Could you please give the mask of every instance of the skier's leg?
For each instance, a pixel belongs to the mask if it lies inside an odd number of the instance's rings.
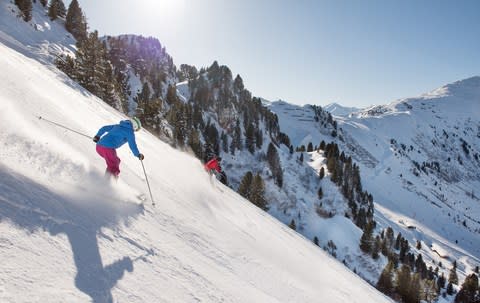
[[[117,179],[120,172],[119,166],[121,161],[119,157],[117,156],[116,151],[115,149],[109,149],[107,153],[107,159],[106,157],[107,163],[107,168],[113,176]]]
[[[116,178],[118,178],[118,176],[120,172],[119,166],[120,162],[120,160],[117,155],[115,149],[107,148],[100,145],[97,145],[97,151],[105,160],[107,165],[106,172],[107,172]]]
[[[99,155],[103,158],[105,159],[107,166],[105,172],[105,178],[110,178],[111,175],[109,170],[108,167],[108,163],[106,153],[106,148],[102,146],[97,144],[96,146],[96,150]]]

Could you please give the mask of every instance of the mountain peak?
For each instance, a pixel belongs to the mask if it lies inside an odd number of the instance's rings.
[[[456,95],[465,97],[466,95],[470,96],[475,95],[480,95],[480,75],[472,77],[457,81],[443,86],[426,95],[432,96],[432,92],[433,93],[437,93],[439,97],[442,96],[452,96]]]
[[[359,111],[361,109],[354,107],[346,107],[334,102],[335,103],[331,103],[323,107],[326,111],[330,112],[332,115],[339,116],[347,116],[352,113],[355,112]]]

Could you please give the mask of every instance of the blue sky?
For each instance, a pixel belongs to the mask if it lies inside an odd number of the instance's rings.
[[[91,30],[96,29],[102,34],[113,35],[129,33],[157,37],[172,56],[176,65],[186,63],[200,67],[209,66],[215,60],[230,67],[234,75],[241,74],[247,88],[255,95],[271,100],[281,99],[296,104],[326,104],[336,102],[346,106],[362,107],[374,104],[385,104],[399,98],[415,96],[452,82],[480,74],[480,1],[408,0],[399,1],[387,0],[333,0],[329,1],[313,0],[143,0],[130,1],[107,0],[78,0],[85,13]]]

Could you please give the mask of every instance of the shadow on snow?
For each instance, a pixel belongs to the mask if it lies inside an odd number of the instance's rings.
[[[124,257],[110,265],[104,266],[100,253],[97,239],[97,235],[103,227],[113,228],[123,222],[128,225],[128,219],[132,219],[143,213],[143,208],[137,204],[118,201],[108,203],[99,199],[85,190],[78,192],[71,197],[59,195],[46,187],[30,179],[12,172],[4,167],[0,166],[0,222],[7,221],[12,223],[31,232],[41,229],[47,231],[53,236],[63,233],[67,236],[70,243],[77,272],[75,279],[75,284],[78,289],[91,297],[94,303],[113,302],[111,290],[123,276],[125,271],[133,272],[133,263],[131,257]]]

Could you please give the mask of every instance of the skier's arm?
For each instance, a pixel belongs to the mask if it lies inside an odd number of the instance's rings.
[[[129,146],[131,150],[134,155],[134,156],[138,157],[140,153],[137,147],[135,137],[133,133],[133,131],[127,138]]]
[[[110,131],[115,125],[106,125],[99,129],[99,130],[96,135],[96,136],[100,137],[105,133]]]

